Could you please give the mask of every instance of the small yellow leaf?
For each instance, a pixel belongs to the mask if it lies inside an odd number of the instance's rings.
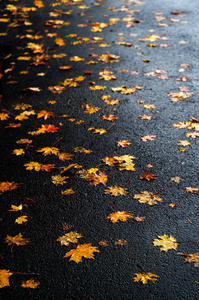
[[[34,279],[29,279],[31,280],[23,281],[22,282],[21,287],[25,288],[29,288],[36,289],[40,283],[41,282],[35,282]]]
[[[11,205],[11,210],[8,211],[11,211],[16,212],[22,210],[22,206],[23,207],[21,203],[19,206]]]
[[[140,281],[144,284],[148,283],[148,281],[150,281],[154,283],[155,283],[155,282],[159,276],[156,275],[152,273],[146,273],[142,272],[144,273],[137,273],[133,274],[136,276],[133,278],[134,282],[136,282]]]
[[[15,221],[15,223],[20,224],[25,223],[23,222],[27,222],[27,218],[28,218],[25,214],[24,216],[18,217]]]
[[[9,279],[9,277],[13,275],[13,273],[8,270],[2,269],[0,271],[0,288],[2,288],[6,286],[10,286]]]

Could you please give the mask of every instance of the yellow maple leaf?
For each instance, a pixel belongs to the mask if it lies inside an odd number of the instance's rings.
[[[65,180],[70,177],[66,176],[63,176],[63,177],[60,175],[54,175],[56,176],[52,176],[52,182],[56,185],[61,184],[62,186],[65,182],[66,183],[68,182],[66,181]]]
[[[36,171],[40,171],[40,170],[42,166],[43,165],[37,162],[33,162],[35,161],[31,162],[24,164],[24,165],[26,168],[26,170],[33,170],[34,169]]]
[[[77,243],[79,238],[80,238],[84,237],[80,234],[76,232],[78,231],[72,231],[68,233],[67,233],[63,236],[58,238],[57,241],[60,241],[61,245],[65,245],[67,246],[71,243]]]
[[[87,258],[88,259],[94,258],[94,252],[101,252],[95,247],[91,246],[91,243],[86,244],[86,243],[84,244],[79,244],[76,249],[73,249],[66,253],[64,257],[70,257],[70,260],[68,261],[75,261],[77,263],[81,262],[83,257]]]
[[[11,205],[11,210],[8,211],[11,211],[16,212],[22,210],[22,206],[23,207],[21,203],[19,206]]]
[[[2,288],[6,286],[10,286],[9,279],[10,276],[14,274],[8,270],[2,269],[0,271],[0,288]]]
[[[25,223],[23,222],[27,222],[27,220],[28,216],[24,215],[25,216],[18,217],[15,221],[15,223],[20,224]]]
[[[166,252],[171,249],[175,249],[176,250],[178,245],[179,245],[176,240],[175,238],[170,235],[170,237],[165,234],[162,236],[158,236],[159,239],[154,239],[153,244],[155,246],[161,246],[160,251],[164,251]]]
[[[46,147],[42,148],[36,151],[39,152],[43,152],[43,155],[46,155],[44,156],[52,154],[57,155],[59,151],[59,149],[54,147]]]
[[[29,288],[36,289],[40,283],[41,282],[35,282],[34,279],[29,279],[31,280],[23,281],[22,282],[21,287],[25,288]]]
[[[110,195],[115,196],[126,195],[127,194],[127,190],[126,188],[118,187],[115,185],[116,186],[107,187],[107,189],[105,189],[105,194],[112,194]]]
[[[29,104],[22,103],[18,103],[18,104],[13,105],[13,108],[16,110],[25,110],[29,108],[31,108],[33,107]]]
[[[154,274],[149,272],[145,273],[144,272],[142,273],[137,273],[133,274],[136,276],[134,277],[133,278],[134,282],[136,282],[140,281],[144,284],[148,283],[148,281],[150,281],[154,283],[155,283],[155,282],[159,276],[158,276]]]
[[[135,194],[133,198],[136,199],[141,203],[146,203],[150,205],[151,206],[157,204],[157,202],[162,202],[162,200],[160,196],[152,193],[153,192],[144,191],[142,192],[139,193],[141,194]]]
[[[109,218],[112,223],[117,223],[118,221],[127,222],[128,217],[129,218],[133,218],[133,216],[130,212],[126,211],[116,211],[118,212],[111,213],[107,218],[108,220]]]
[[[93,114],[94,113],[98,111],[99,110],[101,109],[99,107],[95,107],[90,104],[85,104],[81,106],[83,107],[81,108],[83,108],[85,113]]]
[[[107,131],[105,129],[101,128],[102,129],[95,129],[93,133],[99,133],[101,135],[106,133]]]
[[[60,46],[64,46],[65,44],[62,38],[56,38],[54,41],[56,44]]]
[[[96,85],[97,86],[92,86],[88,88],[91,90],[95,90],[93,91],[98,90],[102,90],[106,89],[106,86],[102,86]]]
[[[84,61],[84,58],[81,58],[77,56],[73,56],[75,57],[70,57],[70,61]]]
[[[25,143],[29,144],[33,142],[32,140],[26,139],[22,139],[15,142],[18,144],[27,144]]]
[[[22,149],[14,149],[12,153],[13,154],[15,154],[17,156],[24,154],[25,154],[24,150]]]
[[[61,191],[62,196],[63,195],[71,195],[77,192],[73,191],[73,189],[71,188],[69,189],[65,189],[67,190]]]
[[[186,140],[178,140],[178,145],[186,147],[184,146],[188,146],[192,144]]]
[[[17,245],[17,246],[21,245],[25,245],[30,242],[30,239],[28,238],[23,238],[23,236],[20,232],[19,234],[13,237],[8,235],[7,236],[5,240],[6,243],[10,246]]]

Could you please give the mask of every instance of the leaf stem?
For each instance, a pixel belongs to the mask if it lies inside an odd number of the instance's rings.
[[[144,272],[145,273],[147,273],[144,269],[140,264],[137,264],[137,266],[141,268]]]
[[[195,239],[193,240],[181,241],[177,241],[174,243],[180,243],[193,242],[198,240],[199,239]]]
[[[52,145],[50,146],[52,147],[64,137],[62,137],[59,139]]]
[[[116,207],[115,206],[112,202],[108,202],[113,206],[115,213],[116,211]]]
[[[160,190],[153,194],[155,195],[170,187],[174,184],[170,184],[170,185]]]

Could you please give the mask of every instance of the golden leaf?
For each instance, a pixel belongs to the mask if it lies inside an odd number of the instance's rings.
[[[169,181],[172,182],[172,181],[178,183],[179,184],[181,180],[184,180],[179,176],[174,176],[176,177],[171,177]]]
[[[106,89],[106,86],[102,86],[97,85],[89,87],[90,90],[102,90]]]
[[[117,117],[116,117],[112,114],[108,114],[110,115],[103,115],[102,118],[103,120],[114,121],[115,121],[119,118]]]
[[[71,160],[74,155],[75,154],[65,153],[58,153],[58,155],[59,159],[63,161],[70,160]]]
[[[99,107],[95,107],[90,104],[85,104],[81,106],[83,107],[81,108],[83,108],[85,113],[93,114],[94,113],[98,111],[99,110],[101,109]]]
[[[144,284],[148,283],[148,281],[150,281],[154,283],[155,283],[155,282],[159,276],[156,275],[152,273],[146,273],[142,272],[144,273],[137,273],[133,274],[136,276],[132,279],[134,279],[134,282],[136,282],[140,281]]]
[[[21,287],[25,288],[29,288],[36,289],[40,283],[41,282],[35,282],[34,279],[29,279],[31,280],[23,281],[22,282]]]
[[[61,191],[62,196],[63,195],[71,195],[77,192],[73,191],[73,189],[71,188],[69,189],[65,189],[67,190]]]
[[[84,58],[81,58],[77,56],[73,56],[75,57],[70,57],[70,61],[84,61]]]
[[[9,277],[13,275],[13,273],[8,270],[2,269],[0,271],[0,288],[2,288],[6,286],[10,286],[9,279]]]
[[[28,238],[23,238],[23,236],[20,232],[19,234],[13,237],[8,235],[7,236],[5,240],[6,243],[10,246],[17,245],[17,246],[21,245],[25,245],[30,242],[30,239]]]
[[[24,150],[22,149],[14,149],[12,153],[13,154],[15,154],[17,156],[24,154],[25,154]]]
[[[31,162],[24,164],[24,165],[26,168],[26,170],[33,170],[34,169],[36,171],[40,171],[40,170],[42,166],[43,165],[37,162],[33,162],[35,161]]]
[[[144,136],[140,138],[143,142],[147,142],[149,140],[153,141],[154,139],[155,141],[156,135],[147,135],[145,136]]]
[[[190,187],[186,187],[186,191],[189,192],[193,193],[197,193],[199,190],[198,188]]]
[[[23,139],[19,140],[15,143],[20,144],[28,144],[32,143],[32,140],[26,139]]]
[[[19,206],[11,205],[11,210],[8,211],[11,211],[16,212],[22,210],[22,206],[23,207],[21,203]]]
[[[37,118],[42,118],[43,116],[44,120],[45,120],[51,117],[55,117],[54,116],[53,112],[49,111],[48,113],[46,110],[43,110],[39,112],[37,116]]]
[[[65,182],[66,183],[68,182],[66,181],[65,180],[70,177],[66,176],[63,176],[63,177],[60,175],[54,175],[56,176],[52,176],[52,182],[56,185],[61,184],[62,186]]]
[[[10,182],[6,181],[8,182],[0,182],[0,194],[6,191],[10,191],[16,189],[18,186],[18,184],[14,182]]]
[[[58,94],[62,93],[65,89],[65,87],[63,86],[49,86],[48,89],[49,90],[54,93],[58,93]]]
[[[4,113],[0,113],[0,119],[1,121],[6,120],[8,119],[6,118],[10,118],[8,114]]]
[[[56,44],[60,46],[64,46],[65,44],[62,38],[56,38],[54,41]]]
[[[153,192],[144,191],[142,192],[139,193],[141,194],[135,194],[133,198],[136,199],[141,203],[146,203],[150,205],[151,206],[157,204],[158,202],[162,202],[162,200],[160,196],[152,193]]]
[[[23,222],[27,222],[27,220],[28,216],[24,215],[25,216],[18,217],[15,221],[15,223],[20,224],[25,223]]]
[[[67,246],[71,243],[77,243],[79,238],[80,238],[84,237],[80,234],[76,232],[78,231],[72,231],[68,233],[67,233],[63,236],[58,238],[57,241],[60,241],[61,245],[63,245]]]
[[[129,218],[133,218],[133,216],[130,212],[126,211],[116,211],[118,212],[111,213],[107,218],[108,220],[109,218],[112,223],[117,223],[118,221],[127,222],[128,217]]]
[[[33,2],[35,6],[38,6],[36,7],[40,8],[44,7],[44,5],[41,0],[34,0],[34,2]]]
[[[127,194],[127,190],[126,188],[118,187],[115,185],[116,186],[107,187],[107,189],[105,189],[105,194],[112,194],[110,195],[115,196],[126,195]]]
[[[46,147],[42,148],[36,151],[39,152],[43,152],[43,155],[46,155],[44,156],[48,155],[53,154],[57,155],[59,151],[59,149],[54,147]]]
[[[79,244],[76,249],[73,249],[66,253],[67,254],[63,257],[70,257],[70,261],[74,260],[77,264],[78,263],[82,261],[82,257],[84,257],[88,259],[92,258],[93,260],[94,256],[94,252],[101,252],[95,247],[91,246],[91,243],[87,243],[89,244]]]
[[[186,140],[178,140],[178,145],[186,147],[187,146],[191,145],[191,143]]]
[[[178,245],[179,245],[176,241],[176,239],[170,235],[170,237],[164,234],[164,236],[158,236],[159,239],[154,239],[153,244],[155,246],[161,246],[160,251],[164,251],[166,252],[171,249],[175,249],[176,250]]]
[[[107,131],[105,129],[101,128],[102,129],[94,129],[96,130],[92,133],[99,133],[101,135],[106,133]]]

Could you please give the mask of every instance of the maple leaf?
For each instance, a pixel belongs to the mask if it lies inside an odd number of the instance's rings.
[[[123,239],[118,239],[115,243],[115,245],[119,245],[122,246],[127,245],[127,241]]]
[[[197,132],[190,132],[186,133],[187,138],[188,137],[195,138],[199,137],[199,133]]]
[[[185,146],[183,147],[188,146],[192,144],[186,140],[178,140],[178,145]]]
[[[17,128],[21,127],[21,124],[19,123],[15,124],[17,123],[11,123],[8,125],[4,127],[7,128]]]
[[[40,170],[42,166],[43,165],[37,162],[31,161],[33,162],[30,162],[23,165],[26,167],[26,170],[33,170],[34,169],[36,171],[40,171]]]
[[[62,196],[63,195],[71,195],[77,192],[73,191],[73,189],[71,188],[69,189],[65,189],[67,190],[61,191]]]
[[[115,224],[116,223],[119,221],[126,222],[127,222],[128,217],[129,218],[133,218],[133,216],[130,212],[126,211],[116,211],[118,212],[111,213],[107,218],[108,220],[109,218],[111,222]]]
[[[159,239],[154,239],[153,244],[155,246],[161,246],[160,251],[164,251],[166,252],[171,249],[175,249],[176,250],[178,245],[179,245],[176,241],[176,239],[170,235],[170,237],[165,234],[162,236],[158,236]]]
[[[151,173],[143,173],[141,177],[140,175],[140,179],[146,179],[148,181],[155,180],[157,177],[158,176]]]
[[[112,114],[108,114],[110,115],[103,115],[102,118],[103,120],[114,121],[118,119],[118,117],[116,117]]]
[[[146,104],[142,106],[143,108],[150,109],[155,109],[156,108],[155,105],[147,104]]]
[[[77,243],[79,238],[80,238],[84,237],[80,234],[76,232],[78,231],[72,231],[68,233],[67,233],[63,236],[58,238],[57,241],[60,241],[61,245],[63,245],[67,246],[71,243]]]
[[[66,183],[68,182],[66,181],[65,180],[70,177],[66,176],[63,176],[63,177],[60,175],[54,175],[56,176],[52,176],[52,182],[56,185],[61,184],[62,186],[65,182]]]
[[[29,288],[36,289],[40,283],[41,282],[35,282],[34,279],[29,279],[31,280],[23,281],[22,282],[21,287],[25,288]]]
[[[94,185],[95,185],[95,186],[101,183],[104,185],[106,185],[106,184],[108,180],[108,179],[107,175],[103,172],[100,171],[98,174],[96,173],[89,174],[89,176],[87,180],[89,181],[93,181],[89,184]]]
[[[24,216],[18,217],[15,221],[15,223],[20,224],[25,223],[23,222],[27,222],[27,218],[28,218],[25,214]]]
[[[136,276],[132,279],[134,279],[134,282],[136,282],[140,281],[144,284],[148,283],[148,281],[150,281],[154,283],[155,283],[155,282],[159,276],[158,276],[154,274],[149,272],[145,273],[144,272],[142,273],[137,273],[133,274]]]
[[[49,112],[45,110],[41,110],[37,115],[37,118],[42,118],[43,116],[44,120],[45,120],[51,117],[55,117],[54,116],[53,112],[49,111]]]
[[[33,142],[32,140],[26,139],[23,139],[19,140],[15,143],[20,144],[29,144]]]
[[[13,273],[8,270],[2,269],[0,271],[0,288],[2,288],[6,286],[10,286],[9,279],[9,277],[13,275]]]
[[[197,193],[199,190],[198,188],[190,187],[186,187],[186,191],[189,192],[193,193]]]
[[[43,156],[44,154],[45,156],[48,155],[53,154],[57,155],[59,151],[59,149],[54,147],[45,147],[43,148],[42,148],[38,150],[35,151],[39,152],[43,152]]]
[[[10,182],[6,181],[7,182],[0,182],[0,194],[6,191],[10,191],[16,189],[18,186],[18,184],[14,182]]]
[[[101,128],[102,129],[95,129],[93,133],[99,133],[101,135],[106,133],[107,131],[105,129]]]
[[[67,160],[71,160],[74,155],[75,154],[65,153],[58,153],[58,155],[59,159],[63,161]]]
[[[12,153],[13,154],[15,154],[17,156],[24,154],[25,154],[24,150],[22,149],[14,149]]]
[[[176,254],[185,256],[185,262],[186,262],[190,263],[195,262],[194,267],[199,267],[199,253],[189,254],[178,253]]]
[[[178,183],[179,184],[181,180],[184,180],[179,176],[174,176],[176,177],[171,177],[169,181],[172,182],[172,181]]]
[[[8,114],[4,113],[0,113],[0,119],[1,121],[6,120],[8,119],[6,118],[10,118]]]
[[[62,93],[65,89],[65,87],[63,86],[49,86],[48,89],[49,90],[54,93],[58,93],[58,94]]]
[[[102,240],[100,241],[99,242],[100,247],[101,246],[105,246],[105,247],[109,246],[108,242],[103,240]]]
[[[11,211],[16,212],[22,210],[22,206],[23,207],[21,203],[19,206],[11,205],[11,210],[8,211]]]
[[[92,258],[93,260],[94,256],[94,252],[101,252],[95,247],[91,246],[91,243],[86,244],[86,243],[84,244],[79,244],[76,249],[73,249],[66,253],[64,257],[70,257],[70,260],[68,261],[76,261],[74,262],[78,263],[82,261],[82,257],[84,257],[88,259]]]
[[[143,217],[138,216],[134,217],[134,220],[138,222],[145,221],[143,220],[147,217]]]
[[[25,245],[30,242],[30,239],[28,238],[23,238],[23,236],[20,232],[19,234],[13,237],[8,235],[7,236],[5,240],[6,243],[10,246],[17,245],[17,246],[21,245]]]
[[[112,166],[113,166],[119,162],[114,158],[106,157],[107,158],[103,158],[102,161],[103,162],[107,165]]]
[[[162,200],[159,195],[153,194],[152,192],[144,191],[142,192],[139,193],[141,194],[135,194],[133,198],[136,199],[141,203],[146,203],[150,205],[151,206],[157,204],[157,202],[162,202]]]
[[[105,194],[112,194],[110,195],[115,196],[126,195],[127,194],[127,190],[126,188],[118,187],[115,185],[116,186],[107,187],[107,189],[105,189]]]
[[[132,143],[127,140],[121,140],[117,142],[117,146],[120,147],[129,147],[127,146],[132,145],[130,144]]]
[[[147,135],[145,136],[144,136],[140,138],[143,142],[147,142],[149,140],[153,141],[154,139],[155,141],[156,135]]]
[[[85,148],[81,147],[76,147],[75,149],[74,147],[74,152],[87,153],[88,154],[92,153],[92,150],[86,150]]]
[[[42,165],[41,170],[44,171],[49,172],[56,167],[55,166],[54,164],[45,164],[47,165]]]
[[[95,107],[90,104],[86,104],[82,105],[82,107],[83,108],[85,113],[93,114],[93,113],[97,112],[100,108],[99,107]]]
[[[80,58],[79,56],[73,56],[75,57],[70,57],[70,61],[77,61],[75,62],[80,61],[84,61],[84,58]]]
[[[98,90],[102,90],[106,89],[106,86],[102,86],[96,85],[97,86],[92,86],[88,88],[91,90],[95,90],[93,91]]]
[[[65,44],[62,38],[57,38],[53,41],[59,46],[64,46]]]
[[[52,133],[57,132],[58,132],[60,128],[61,127],[55,127],[55,125],[48,124],[42,125],[41,129],[40,127],[39,130],[42,129],[43,129],[47,132],[54,132]]]

